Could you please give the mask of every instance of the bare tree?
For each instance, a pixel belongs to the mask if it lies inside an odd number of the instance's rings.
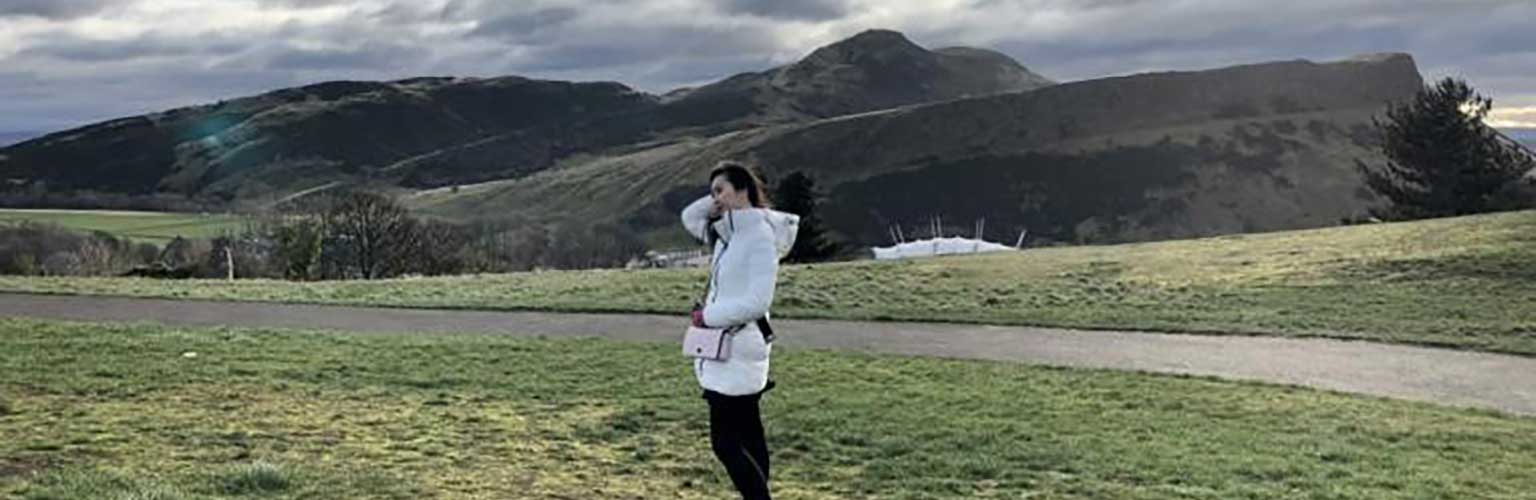
[[[101,238],[87,238],[74,253],[74,262],[77,274],[89,276],[101,276],[113,274],[114,260],[114,254],[112,242]]]
[[[329,259],[328,268],[346,278],[376,279],[397,276],[409,267],[409,260],[421,243],[422,236],[415,221],[403,206],[382,195],[364,192],[352,192],[338,195],[335,202],[323,215],[323,223],[328,231],[325,258]]]
[[[643,253],[646,247],[631,229],[620,224],[608,223],[589,225],[573,220],[558,224],[550,234],[548,247],[541,261],[545,266],[561,269],[582,269],[619,267]]]
[[[407,252],[405,272],[419,273],[426,275],[443,275],[461,272],[465,267],[465,259],[461,252],[468,242],[468,235],[466,230],[458,226],[436,221],[418,221],[414,226],[415,237],[409,239],[408,246],[401,250]]]

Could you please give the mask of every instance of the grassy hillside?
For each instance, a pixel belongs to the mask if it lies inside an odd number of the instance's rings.
[[[186,238],[204,238],[242,229],[243,219],[233,216],[121,211],[59,210],[34,210],[0,209],[0,223],[12,223],[27,221],[57,224],[66,228],[82,231],[102,231],[121,238],[158,243],[164,243],[178,236]]]
[[[790,267],[783,269],[773,311],[779,317],[966,322],[1094,328],[1331,337],[1446,346],[1536,355],[1536,210],[1458,218],[1127,245],[1030,249],[1016,253],[892,262],[873,261]],[[667,313],[684,312],[705,277],[702,270],[605,270],[584,272],[544,272],[368,282],[162,281],[141,279],[0,277],[0,290],[52,293],[473,309]]]
[[[1015,235],[1025,227],[1037,236],[1062,241],[1101,243],[1329,226],[1377,200],[1360,186],[1356,171],[1338,167],[1375,156],[1365,127],[1376,109],[1361,108],[1159,126],[988,149],[962,148],[931,155],[885,147],[880,143],[927,144],[964,144],[969,138],[936,138],[914,128],[919,121],[909,116],[938,115],[931,122],[974,114],[971,109],[946,111],[934,106],[823,122],[810,126],[750,130],[704,140],[684,140],[625,155],[587,157],[523,178],[416,192],[404,201],[417,211],[452,219],[519,214],[533,218],[622,222],[649,234],[656,241],[677,242],[684,236],[676,223],[676,212],[706,191],[704,179],[717,160],[755,156],[771,167],[770,179],[796,169],[812,174],[826,196],[822,211],[830,228],[855,244],[887,245],[889,225],[902,224],[909,232],[923,231],[930,217],[940,213],[954,231],[983,217],[996,232]],[[1009,116],[992,130],[1039,128]],[[792,156],[805,150],[860,151],[852,157],[829,155]],[[963,196],[935,196],[931,193],[967,193]]]
[[[278,330],[192,329],[0,320],[0,497],[28,499],[123,498],[189,499],[518,498],[726,498],[731,488],[707,448],[707,411],[684,362],[669,345],[479,336],[366,336]],[[777,497],[791,499],[886,498],[1236,499],[1241,498],[1518,498],[1536,488],[1536,420],[1294,388],[1190,378],[971,362],[785,350],[774,360],[779,386],[763,403]]]
[[[797,170],[811,175],[827,196],[823,209],[828,228],[858,245],[885,244],[891,224],[915,229],[937,214],[963,228],[982,217],[997,231],[1016,235],[1023,229],[1055,241],[1098,243],[1137,241],[1328,226],[1360,213],[1377,201],[1361,183],[1354,161],[1379,158],[1370,122],[1385,102],[1411,96],[1422,84],[1411,57],[1396,55],[1369,61],[1354,60],[1321,64],[1293,61],[1192,72],[1157,73],[1075,82],[1030,91],[967,98],[659,144],[571,159],[561,166],[517,179],[421,192],[408,201],[414,208],[454,219],[518,213],[533,218],[620,221],[660,242],[677,233],[675,215],[693,197],[705,192],[707,171],[720,159],[743,159],[761,166],[770,181]]]

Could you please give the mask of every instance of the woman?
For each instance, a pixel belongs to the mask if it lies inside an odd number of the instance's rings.
[[[703,306],[692,313],[695,326],[714,328],[740,327],[732,336],[730,355],[723,361],[695,359],[694,372],[710,408],[711,445],[744,500],[768,499],[769,457],[759,410],[759,399],[774,385],[768,378],[772,336],[767,319],[775,288],[778,261],[792,247],[799,220],[795,215],[770,210],[763,183],[751,169],[736,162],[722,162],[709,174],[711,194],[687,206],[680,215],[685,228],[697,238],[713,246],[710,277]]]

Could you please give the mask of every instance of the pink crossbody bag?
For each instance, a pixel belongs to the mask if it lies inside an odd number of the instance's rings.
[[[691,321],[684,334],[682,349],[683,354],[689,357],[717,361],[724,361],[729,357],[732,337],[734,333],[740,327],[724,328],[705,328],[692,325]],[[701,310],[703,306],[703,299],[694,303],[693,311]],[[713,282],[714,272],[706,286],[703,297],[707,299],[709,285]]]
[[[732,337],[736,328],[725,329],[703,328],[690,325],[686,330],[683,342],[683,352],[685,356],[702,359],[718,361],[723,361],[729,358]]]

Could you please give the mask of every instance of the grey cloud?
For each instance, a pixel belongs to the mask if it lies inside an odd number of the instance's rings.
[[[1458,33],[1447,35],[1458,37],[1465,41],[1468,45],[1468,49],[1485,56],[1495,56],[1505,54],[1520,54],[1536,51],[1536,25],[1532,25],[1532,21],[1536,21],[1536,9],[1531,9],[1529,16],[1516,23],[1510,23],[1502,29],[1488,29],[1486,25],[1483,32],[1470,35]]]
[[[745,14],[769,18],[788,20],[819,21],[836,19],[849,15],[849,6],[847,0],[721,0],[714,3],[717,9],[728,14]]]
[[[299,81],[290,72],[227,69],[207,70],[183,67],[173,63],[157,63],[110,71],[87,77],[57,78],[23,74],[0,74],[0,131],[32,130],[50,132],[119,117],[130,116],[258,93],[308,82]]]
[[[141,58],[201,55],[221,55],[241,51],[249,42],[221,36],[207,36],[196,39],[174,38],[152,33],[139,36],[128,40],[110,41],[80,38],[65,32],[57,32],[47,35],[49,43],[29,47],[21,52],[21,56],[38,56],[80,62],[122,61]]]
[[[393,44],[381,44],[371,43],[356,47],[341,49],[319,49],[285,48],[269,58],[265,67],[273,69],[314,70],[353,69],[384,69],[402,67],[409,67],[430,54],[429,50],[421,47]]]
[[[0,3],[0,18],[32,16],[58,20],[65,20],[93,14],[102,10],[114,2],[111,0],[6,0]]]
[[[566,71],[591,68],[601,68],[638,62],[644,57],[646,50],[641,47],[623,47],[604,45],[557,45],[537,48],[521,59],[526,62],[519,65],[520,69],[531,72],[550,71]]]
[[[445,21],[453,17],[457,3],[451,2],[442,8],[432,8],[410,3],[391,3],[370,14],[370,18],[390,26],[406,26]]]
[[[43,81],[33,72],[0,72],[0,98],[0,102],[7,102],[12,103],[41,98],[49,95],[42,83]]]
[[[438,14],[440,19],[461,19],[468,14],[472,13],[476,5],[473,0],[448,0],[443,6]]]
[[[258,6],[263,7],[313,8],[345,4],[353,4],[360,3],[356,0],[257,0]]]
[[[530,47],[515,60],[515,68],[522,71],[565,71],[581,69],[597,69],[642,64],[660,66],[725,57],[758,57],[776,50],[777,43],[772,34],[762,29],[691,26],[638,26],[631,29],[593,31],[578,42],[569,44],[555,43]]]
[[[259,0],[259,4],[264,7],[278,7],[303,9],[341,5],[349,5],[353,13],[360,18],[391,27],[409,27],[447,21],[464,6],[460,0],[450,0],[446,5],[441,7],[422,2],[409,0]]]
[[[522,42],[536,39],[540,34],[560,27],[577,18],[579,14],[577,10],[567,7],[553,7],[527,12],[514,12],[500,15],[481,23],[471,32],[471,36],[487,37],[514,42]]]
[[[699,23],[690,15],[708,8],[701,3],[693,6],[676,3],[653,6],[677,13],[663,15],[657,11],[621,3],[544,2],[540,7],[530,9],[524,5],[470,0],[454,0],[443,7],[441,17],[457,21],[479,20],[474,29],[467,33],[467,39],[504,47],[504,52],[492,63],[510,73],[565,77],[587,74],[603,80],[616,80],[639,86],[649,86],[656,82],[643,81],[652,75],[670,72],[665,68],[688,65],[686,72],[699,72],[699,61],[748,58],[762,60],[782,47],[768,22],[737,22]],[[623,16],[630,11],[651,12],[647,16]]]
[[[1062,2],[1054,2],[1067,5],[1083,10],[1129,6],[1141,4],[1153,4],[1166,0],[1072,0],[1070,4]],[[1021,8],[1028,8],[1041,7],[1043,3],[1053,3],[1051,2],[1040,2],[1036,0],[972,0],[967,7],[971,9],[989,9],[1014,7]]]

